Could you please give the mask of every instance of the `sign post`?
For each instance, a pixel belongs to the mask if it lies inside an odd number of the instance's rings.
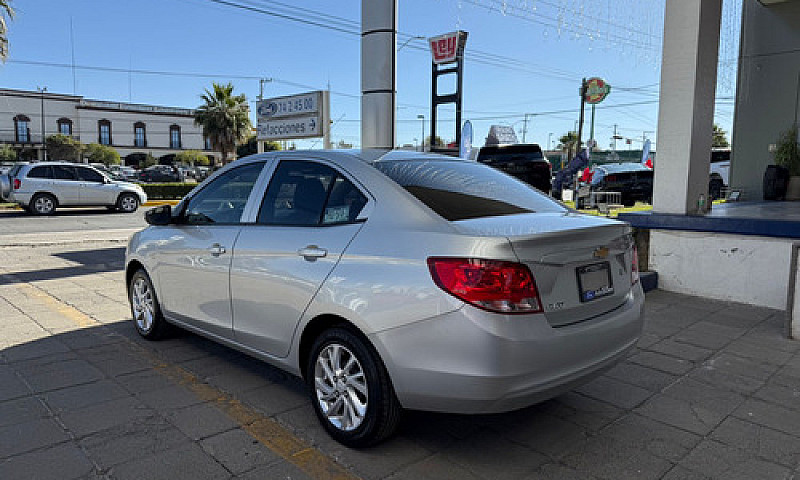
[[[328,91],[316,91],[297,95],[265,99],[257,101],[257,141],[263,141],[296,139],[320,137],[325,138],[325,148],[330,148],[330,104]]]
[[[442,104],[455,104],[456,112],[455,127],[455,145],[461,145],[462,86],[463,82],[463,55],[468,33],[463,31],[455,31],[435,37],[429,38],[432,57],[432,72],[431,121],[431,151],[436,151],[435,145],[437,121],[437,107]],[[447,74],[456,74],[456,92],[448,94],[438,94],[438,77]],[[454,62],[456,66],[448,66]]]

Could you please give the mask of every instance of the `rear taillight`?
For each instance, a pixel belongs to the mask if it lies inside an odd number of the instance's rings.
[[[434,257],[428,259],[428,265],[435,283],[446,292],[479,308],[493,312],[513,314],[542,312],[541,301],[531,272],[525,265],[512,262],[464,258],[448,258]]]
[[[638,250],[634,244],[632,253],[631,276],[631,285],[635,285],[639,280],[638,256]]]
[[[16,190],[20,189],[21,185],[21,181],[20,180],[15,178],[13,181],[13,189]]]
[[[611,182],[617,181],[617,176],[615,175],[607,175],[605,178],[606,181]]]

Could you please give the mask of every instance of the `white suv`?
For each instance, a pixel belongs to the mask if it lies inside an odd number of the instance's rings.
[[[731,150],[727,149],[714,149],[712,151],[710,163],[709,194],[712,200],[725,197],[726,190],[729,186],[729,177]]]
[[[147,197],[140,185],[112,180],[91,166],[66,162],[40,162],[26,165],[17,165],[6,175],[0,176],[0,196],[4,201],[19,204],[31,213],[39,215],[48,215],[53,213],[57,207],[82,206],[105,206],[112,210],[118,210],[128,213],[135,212],[142,203],[146,202]]]

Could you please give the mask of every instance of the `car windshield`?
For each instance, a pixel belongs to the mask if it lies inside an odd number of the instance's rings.
[[[408,161],[380,161],[372,165],[404,188],[411,194],[442,217],[450,221],[465,220],[465,219],[539,212],[565,212],[566,208],[530,186],[497,170],[477,163],[434,159]]]

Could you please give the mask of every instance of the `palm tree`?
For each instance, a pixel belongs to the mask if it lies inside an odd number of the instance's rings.
[[[222,164],[226,163],[229,153],[233,154],[235,160],[235,148],[237,143],[243,141],[250,135],[252,126],[249,117],[249,109],[245,95],[233,95],[233,84],[221,85],[213,82],[211,92],[207,88],[201,97],[205,103],[197,108],[195,115],[195,124],[202,127],[203,133],[210,141],[212,148],[221,152],[222,156]]]
[[[559,138],[559,145],[556,147],[560,150],[567,153],[567,163],[572,159],[574,154],[576,154],[578,149],[577,145],[578,141],[577,133],[573,131],[569,131],[564,135]]]
[[[5,61],[8,55],[7,21],[5,17],[8,17],[9,20],[13,19],[14,15],[14,11],[10,5],[10,0],[0,0],[0,60]]]

